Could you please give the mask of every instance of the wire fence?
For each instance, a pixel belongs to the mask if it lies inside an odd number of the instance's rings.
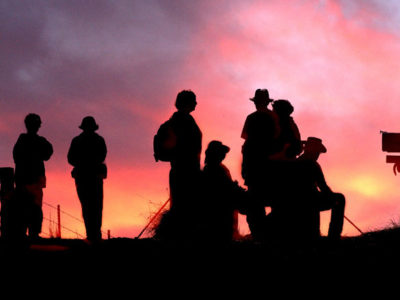
[[[67,227],[61,224],[61,218],[57,217],[56,221],[51,218],[44,217],[42,218],[48,222],[49,222],[49,231],[47,232],[42,232],[51,238],[54,237],[62,237],[61,230],[69,231],[67,232],[72,233],[78,237],[79,238],[86,239],[85,235],[77,231]],[[45,202],[42,203],[45,205],[54,211],[54,209],[57,213],[60,213],[60,215],[68,217],[73,220],[79,223],[84,226],[84,222],[82,218],[79,218],[63,210],[61,210],[60,206],[55,206],[49,203]],[[105,231],[101,230],[102,236],[106,236],[109,238],[115,238],[110,234],[110,230]]]

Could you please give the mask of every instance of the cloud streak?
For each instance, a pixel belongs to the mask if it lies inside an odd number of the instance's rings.
[[[54,144],[55,155],[47,164],[50,185],[44,195],[50,201],[59,202],[76,214],[81,214],[65,157],[72,137],[79,133],[78,125],[84,115],[95,115],[109,148],[108,164],[111,172],[106,187],[105,223],[108,227],[129,228],[129,213],[133,227],[145,222],[148,204],[138,193],[161,204],[166,196],[168,165],[155,163],[152,156],[152,138],[159,124],[172,114],[175,97],[180,90],[190,88],[197,94],[199,105],[194,115],[204,134],[203,149],[211,139],[219,139],[232,147],[226,161],[234,178],[240,181],[241,140],[240,134],[246,115],[254,110],[249,99],[259,87],[268,88],[272,97],[289,99],[295,107],[294,116],[304,138],[311,135],[322,137],[329,151],[320,159],[331,186],[348,197],[348,213],[365,226],[383,224],[391,215],[397,193],[396,180],[381,151],[379,130],[399,131],[397,121],[400,109],[397,103],[400,89],[394,80],[400,76],[400,38],[396,30],[400,22],[399,5],[394,1],[257,1],[204,1],[198,2],[176,1],[101,1],[1,1],[0,6],[0,57],[0,125],[0,161],[3,166],[13,165],[11,151],[18,135],[23,129],[23,117],[31,111],[42,115],[43,126],[40,132]],[[373,216],[365,207],[374,207],[381,217]],[[58,196],[60,188],[67,190],[64,197]],[[347,233],[354,234],[351,228],[346,228]],[[117,222],[119,213],[123,221]]]

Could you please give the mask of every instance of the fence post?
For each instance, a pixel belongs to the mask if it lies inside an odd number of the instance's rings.
[[[61,220],[60,205],[57,205],[57,210],[58,224],[57,237],[61,239]]]

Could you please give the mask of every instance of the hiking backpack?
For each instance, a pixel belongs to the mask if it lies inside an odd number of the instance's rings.
[[[154,157],[156,161],[171,161],[174,155],[175,148],[176,144],[176,135],[172,127],[172,121],[169,119],[160,126],[155,136],[154,135],[153,143]]]

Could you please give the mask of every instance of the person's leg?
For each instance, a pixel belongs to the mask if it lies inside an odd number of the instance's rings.
[[[331,214],[331,218],[329,228],[328,237],[336,239],[336,238],[340,238],[342,232],[344,219],[345,202],[345,198],[343,194],[338,193],[334,193],[333,196],[333,202]]]
[[[86,234],[87,238],[90,239],[91,234],[90,223],[91,225],[90,214],[90,203],[91,199],[90,194],[91,192],[86,180],[80,180],[76,179],[75,181],[77,193],[82,209],[82,215],[85,226]]]
[[[38,184],[34,184],[30,186],[29,192],[30,192],[32,196],[31,211],[30,216],[31,218],[29,226],[29,236],[32,238],[38,238],[42,230],[43,216],[42,206],[43,192],[42,188]]]
[[[252,236],[256,240],[261,240],[264,238],[266,217],[265,208],[254,189],[249,188],[249,194],[246,219]]]
[[[331,215],[328,233],[328,237],[334,239],[340,238],[342,232],[344,219],[345,202],[345,198],[343,194],[337,193],[330,193],[328,194],[322,194],[318,202],[319,208],[320,211],[331,210]]]
[[[96,240],[101,240],[102,238],[101,230],[102,222],[103,200],[103,181],[101,180],[95,180],[93,188],[94,193],[93,200],[93,221],[92,219],[93,227],[92,229],[93,233],[93,238]]]

